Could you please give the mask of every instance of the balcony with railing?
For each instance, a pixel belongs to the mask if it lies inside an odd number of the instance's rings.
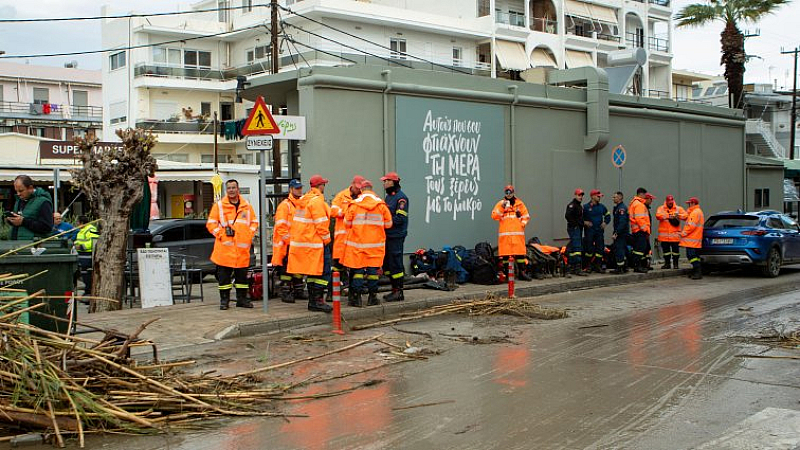
[[[633,47],[644,48],[644,35],[633,32],[625,32],[625,42],[628,47]]]
[[[87,106],[67,105],[48,103],[38,103],[8,102],[4,101],[0,103],[0,118],[7,118],[32,119],[92,122],[102,122],[102,107],[98,106]]]
[[[650,36],[652,37],[648,37],[648,50],[655,51],[667,53],[669,52],[669,40],[662,38],[654,37]]]
[[[187,122],[163,120],[141,120],[136,122],[136,127],[156,133],[179,134],[213,134],[213,122],[209,121],[195,122]]]
[[[670,0],[648,0],[649,4],[665,7],[669,7],[670,5]]]
[[[160,64],[139,64],[134,67],[134,77],[153,77],[172,78],[195,79],[217,81],[222,81],[235,80],[237,76],[244,75],[249,75],[270,72],[270,64],[266,62],[258,62],[235,68],[225,69],[216,69],[200,67],[190,67],[172,66]]]
[[[577,26],[567,31],[567,34],[595,39],[603,41],[614,42],[619,43],[621,40],[620,36],[617,36],[609,34],[593,31],[589,28],[580,26]]]

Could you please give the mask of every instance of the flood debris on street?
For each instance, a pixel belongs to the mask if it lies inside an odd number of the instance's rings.
[[[553,320],[567,318],[569,313],[563,309],[544,307],[523,298],[498,297],[490,294],[483,299],[477,300],[458,300],[446,305],[436,306],[408,315],[393,319],[366,324],[352,326],[351,330],[362,330],[448,314],[468,314],[472,316],[503,315],[511,315],[529,319]]]

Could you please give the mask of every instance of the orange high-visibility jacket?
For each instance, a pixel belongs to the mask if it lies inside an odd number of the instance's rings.
[[[514,204],[504,208],[505,198],[497,203],[492,211],[491,215],[493,219],[499,221],[499,233],[498,237],[499,251],[499,256],[506,256],[527,255],[524,229],[530,219],[530,216],[524,203],[517,197]],[[517,218],[517,212],[521,214]]]
[[[316,188],[311,188],[300,200],[297,204],[290,229],[289,257],[287,267],[287,272],[292,274],[315,275],[321,275],[323,271],[324,255],[324,246],[331,242],[329,227],[330,208],[325,201],[322,193]]]
[[[692,205],[688,210],[688,218],[681,234],[680,246],[692,248],[702,248],[702,238],[704,226],[704,214],[698,205]]]
[[[633,197],[629,206],[629,215],[630,219],[631,233],[642,231],[650,235],[651,231],[650,218],[648,209],[644,202],[644,200],[639,197]]]
[[[345,212],[352,201],[352,198],[349,187],[337,193],[331,205],[331,217],[336,219],[335,224],[332,258],[341,260],[344,256],[345,244],[345,240],[347,232],[344,221]]]
[[[253,208],[245,199],[240,196],[238,210],[230,201],[226,195],[216,203],[212,208],[206,224],[208,230],[215,236],[216,240],[210,260],[220,266],[235,268],[244,268],[250,265],[250,251],[253,237],[259,225],[258,220]],[[234,236],[227,236],[226,229],[229,225],[234,231]]]
[[[656,213],[656,218],[659,222],[658,232],[658,236],[657,240],[663,242],[679,242],[681,237],[680,234],[681,229],[680,224],[676,225],[672,225],[669,221],[670,217],[674,217],[680,221],[684,221],[687,219],[688,215],[685,209],[673,202],[673,207],[669,208],[665,203],[658,207]]]
[[[561,249],[558,247],[551,246],[538,244],[533,244],[534,247],[543,253],[548,254],[554,253],[558,253]]]
[[[273,266],[282,266],[287,253],[290,240],[290,229],[295,209],[300,200],[289,193],[289,197],[285,199],[279,204],[274,217],[275,221],[272,242],[273,253],[271,262]]]
[[[341,263],[346,267],[355,269],[369,267],[380,267],[383,263],[385,253],[386,235],[385,230],[392,227],[392,214],[383,200],[370,190],[366,190],[356,199],[351,202],[345,214],[345,224],[347,228],[344,255]]]

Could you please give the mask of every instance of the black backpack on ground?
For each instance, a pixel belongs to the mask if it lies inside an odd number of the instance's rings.
[[[478,284],[489,285],[498,284],[499,282],[496,266],[496,260],[492,246],[486,242],[476,244],[474,252],[468,253],[466,258],[462,259],[462,265],[470,274],[470,279],[472,283]]]

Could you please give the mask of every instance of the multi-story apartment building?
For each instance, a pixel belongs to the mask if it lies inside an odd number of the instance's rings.
[[[70,140],[75,136],[98,135],[102,125],[102,95],[100,71],[83,70],[72,67],[57,67],[0,62],[0,134],[14,133],[56,140]]]
[[[609,52],[639,47],[647,49],[649,59],[633,83],[644,96],[671,97],[671,11],[669,0],[365,0],[281,0],[280,70],[319,65],[379,64],[468,73],[479,76],[518,78],[524,70],[539,67],[568,68],[590,65],[607,67]],[[236,75],[258,76],[270,73],[269,3],[250,0],[204,0],[192,6],[197,10],[220,9],[189,15],[109,20],[102,25],[103,43],[106,48],[119,47],[120,51],[107,54],[103,64],[105,127],[108,136],[114,127],[137,126],[154,130],[159,138],[158,156],[176,161],[211,162],[212,116],[215,111],[221,121],[242,119],[248,106],[234,103]],[[222,140],[218,146],[222,161],[252,162],[240,143]]]

